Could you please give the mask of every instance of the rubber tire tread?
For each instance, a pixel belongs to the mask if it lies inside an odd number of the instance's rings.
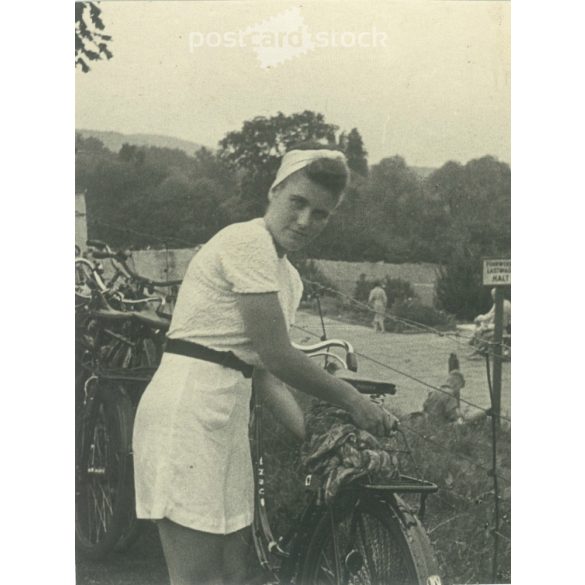
[[[134,501],[133,469],[129,476],[131,480],[132,506],[128,515],[127,524],[123,529],[121,536],[115,546],[116,552],[126,552],[139,538],[145,523],[144,521],[140,521],[136,518]],[[146,336],[137,347],[136,355],[132,355],[130,362],[130,367],[154,367],[157,365],[156,354],[156,347],[153,341]],[[135,413],[133,409],[132,420],[132,427]]]
[[[386,528],[387,532],[401,541],[396,544],[410,558],[405,561],[411,566],[409,579],[400,583],[377,583],[373,585],[440,585],[438,565],[430,542],[425,530],[418,519],[412,513],[403,501],[395,495],[388,499],[383,499],[373,494],[363,494],[360,498],[360,508],[377,517]],[[318,522],[309,542],[301,572],[300,585],[321,585],[320,581],[315,576],[323,548],[331,541],[331,519],[328,512],[324,512]],[[352,584],[361,582],[352,580]]]
[[[101,559],[111,552],[129,523],[129,515],[133,509],[133,481],[131,451],[131,440],[134,411],[130,399],[119,386],[103,385],[97,391],[88,420],[79,424],[76,448],[76,461],[77,465],[76,476],[76,550],[85,557],[96,560]],[[87,500],[82,497],[84,484],[81,471],[88,462],[90,441],[83,441],[83,433],[87,432],[90,437],[99,421],[101,406],[103,409],[107,423],[106,429],[113,448],[118,455],[116,462],[117,470],[106,470],[106,473],[113,473],[115,480],[115,495],[112,505],[112,514],[102,538],[97,542],[93,542],[89,539],[81,520],[83,513],[81,507],[87,505]]]

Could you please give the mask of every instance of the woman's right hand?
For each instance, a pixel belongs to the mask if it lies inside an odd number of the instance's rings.
[[[351,404],[349,411],[357,426],[375,435],[381,436],[388,435],[398,427],[398,419],[382,407],[373,403],[367,396],[359,395],[357,400]]]

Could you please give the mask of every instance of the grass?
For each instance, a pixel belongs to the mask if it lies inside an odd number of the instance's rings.
[[[491,466],[492,449],[490,420],[484,418],[468,424],[435,426],[423,419],[416,420],[406,416],[401,421],[415,462],[403,454],[401,464],[403,473],[433,481],[440,487],[438,494],[428,497],[424,523],[436,553],[444,583],[493,583],[492,564],[494,549],[494,508],[493,479],[487,471],[477,466],[478,461],[489,470]],[[276,534],[284,534],[294,521],[304,503],[303,472],[299,456],[300,444],[270,417],[266,417],[267,483],[267,500],[272,507],[269,511]],[[497,582],[510,582],[511,549],[510,544],[510,483],[499,479],[500,515]],[[498,435],[497,466],[499,475],[510,477],[510,428],[503,426]],[[297,393],[301,405],[306,407],[311,400]],[[408,502],[414,509],[418,509],[418,500],[410,498]]]

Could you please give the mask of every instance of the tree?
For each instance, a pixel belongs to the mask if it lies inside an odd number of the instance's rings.
[[[430,199],[443,205],[449,219],[449,231],[446,235],[454,247],[467,247],[475,256],[508,254],[510,250],[511,175],[509,166],[488,155],[482,158],[471,160],[465,165],[451,161],[432,173],[425,182],[424,191]]]
[[[287,116],[281,112],[271,117],[257,117],[244,122],[241,130],[228,133],[220,142],[220,157],[236,171],[241,172],[239,213],[251,217],[263,212],[266,204],[266,195],[277,171],[281,158],[289,147],[296,143],[313,140],[335,144],[338,127],[325,121],[323,114],[307,111]]]
[[[95,3],[89,2],[75,2],[75,65],[81,67],[82,72],[86,73],[90,70],[89,61],[101,60],[103,58],[110,59],[113,55],[109,49],[108,44],[111,40],[111,36],[98,32],[106,29],[101,18],[101,10]]]
[[[145,159],[145,152],[144,148],[141,148],[136,145],[132,145],[125,142],[120,149],[118,155],[121,160],[127,162],[133,162],[137,164],[143,164]]]
[[[322,114],[309,111],[305,111],[287,116],[280,112],[276,115],[269,118],[261,116],[244,122],[241,130],[228,133],[220,142],[220,152],[223,157],[237,167],[253,172],[260,170],[270,170],[275,171],[281,158],[289,146],[298,143],[311,140],[320,141],[325,140],[329,143],[335,143],[335,137],[338,127],[334,125],[326,123]]]
[[[414,245],[421,237],[421,218],[424,212],[424,202],[419,178],[413,170],[409,168],[402,156],[387,157],[371,168],[368,182],[363,199],[363,208],[361,220],[362,229],[370,232],[377,243],[387,251],[384,260],[401,262],[415,259],[413,255]]]
[[[438,309],[442,309],[460,319],[471,320],[486,309],[486,302],[489,307],[489,291],[482,283],[481,260],[474,255],[469,249],[461,248],[455,251],[446,265],[442,266],[439,271],[435,289],[435,303]]]
[[[364,177],[368,176],[368,169],[367,152],[364,147],[363,140],[357,128],[353,128],[347,136],[343,140],[342,144],[348,163],[349,168],[356,173]]]
[[[210,179],[221,185],[223,190],[223,199],[227,199],[236,193],[236,178],[234,173],[228,164],[214,152],[206,147],[202,147],[194,153],[194,162],[191,166],[191,175],[193,179],[205,178]]]

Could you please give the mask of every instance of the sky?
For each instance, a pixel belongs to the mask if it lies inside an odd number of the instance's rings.
[[[450,160],[464,162],[488,154],[510,163],[510,3],[495,1],[399,1],[309,0],[302,3],[247,1],[234,2],[108,1],[100,4],[107,33],[113,37],[110,47],[114,55],[110,61],[94,62],[89,74],[76,70],[76,128],[170,135],[214,147],[227,132],[240,129],[244,121],[255,117],[311,110],[322,113],[327,121],[346,131],[356,127],[362,135],[371,165],[388,156],[402,155],[410,166],[438,167]],[[292,33],[302,31],[302,46]],[[229,33],[239,42],[229,47]]]

